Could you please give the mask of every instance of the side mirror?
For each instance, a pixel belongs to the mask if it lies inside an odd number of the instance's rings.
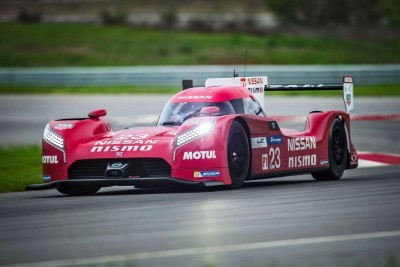
[[[185,90],[193,87],[193,80],[182,80],[182,89]]]
[[[94,110],[92,111],[87,115],[91,118],[97,118],[101,117],[106,116],[107,112],[105,109],[100,109],[98,110]]]
[[[211,106],[209,107],[203,107],[200,112],[200,114],[205,115],[212,116],[210,115],[215,115],[219,114],[220,110],[221,109],[215,106]]]

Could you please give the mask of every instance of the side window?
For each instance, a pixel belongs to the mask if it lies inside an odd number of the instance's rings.
[[[243,99],[242,98],[230,100],[230,101],[234,109],[236,114],[241,114],[245,113]]]
[[[259,103],[252,97],[248,98],[243,99],[244,103],[244,107],[246,115],[247,114],[251,114],[261,116],[266,116],[261,107]]]

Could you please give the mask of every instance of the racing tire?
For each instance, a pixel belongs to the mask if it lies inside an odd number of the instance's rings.
[[[246,132],[243,127],[238,121],[234,121],[231,126],[229,132],[227,146],[227,156],[229,172],[231,180],[231,184],[227,187],[231,189],[236,189],[241,187],[248,176],[250,163],[250,151],[248,138]]]
[[[332,123],[329,140],[328,150],[329,156],[329,169],[325,171],[311,173],[315,180],[322,181],[337,180],[341,178],[347,165],[349,155],[348,153],[346,132],[344,128],[343,122],[337,117]]]
[[[73,186],[62,186],[57,188],[57,190],[61,193],[66,195],[77,196],[83,196],[92,195],[98,192],[101,188],[100,186],[84,185],[80,185],[79,187]]]

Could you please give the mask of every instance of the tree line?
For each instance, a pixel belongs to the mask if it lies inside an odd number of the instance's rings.
[[[269,9],[276,14],[281,23],[286,24],[293,24],[307,26],[320,26],[337,25],[355,27],[385,26],[390,27],[396,27],[400,26],[400,0],[264,0],[264,2]]]

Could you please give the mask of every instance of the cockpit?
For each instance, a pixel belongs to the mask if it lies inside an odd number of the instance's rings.
[[[241,98],[228,101],[214,102],[168,102],[165,106],[161,114],[157,126],[163,126],[168,125],[177,126],[181,125],[185,121],[193,117],[204,116],[220,116],[232,114],[251,114],[266,117],[259,103],[252,97],[248,98]]]

